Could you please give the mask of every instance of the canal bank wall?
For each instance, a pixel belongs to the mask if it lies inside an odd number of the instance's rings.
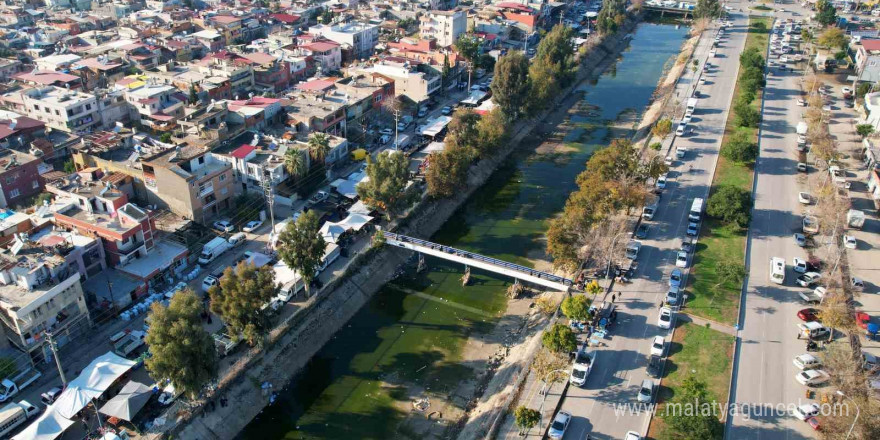
[[[383,285],[390,281],[396,269],[410,257],[410,252],[388,247],[371,250],[356,257],[345,274],[326,286],[307,308],[294,315],[293,319],[274,331],[268,349],[261,351],[251,350],[235,378],[222,378],[220,387],[212,395],[214,399],[222,397],[229,401],[228,405],[212,405],[212,411],[205,411],[206,402],[191,411],[169,434],[173,438],[204,440],[234,438],[268,403],[268,397],[259,384],[266,382],[273,384],[273,390],[281,390],[333,336],[346,323],[362,308]],[[450,199],[424,201],[395,229],[400,233],[425,237],[433,235],[475,191],[481,187],[512,152],[525,145],[532,145],[543,132],[539,129],[545,122],[561,115],[581,97],[576,91],[583,81],[589,80],[610,65],[627,46],[630,35],[642,18],[638,13],[626,21],[619,32],[598,42],[582,58],[576,82],[558,98],[559,105],[537,118],[518,122],[513,129],[509,147],[494,157],[480,161],[469,170],[467,189]],[[498,389],[514,377],[486,376],[488,385],[475,410]],[[482,410],[477,427],[465,424],[465,431],[476,432],[489,428],[497,414]],[[542,326],[529,326],[530,332],[539,331]],[[519,363],[519,370],[528,367]]]

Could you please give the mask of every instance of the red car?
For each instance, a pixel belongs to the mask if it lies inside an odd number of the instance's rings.
[[[820,430],[820,423],[816,417],[809,417],[809,418],[805,420],[807,424],[815,430]]]
[[[800,320],[807,322],[820,321],[818,314],[820,310],[812,308],[806,308],[798,311],[797,315]]]
[[[860,311],[855,311],[855,319],[858,326],[863,329],[867,329],[867,327],[871,319],[868,314]]]

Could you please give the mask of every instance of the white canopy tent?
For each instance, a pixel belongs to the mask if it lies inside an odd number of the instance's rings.
[[[153,393],[152,389],[146,385],[132,381],[126,384],[119,393],[100,408],[99,412],[108,416],[114,417],[131,422],[134,417],[147,402]]]
[[[365,172],[362,171],[353,173],[346,177],[346,179],[337,179],[330,184],[338,193],[349,199],[355,199],[358,197],[356,187],[360,183],[369,179]]]
[[[92,361],[77,378],[70,382],[65,390],[57,400],[54,405],[60,415],[66,418],[71,418],[97,397],[104,393],[116,380],[134,366],[135,362],[124,358],[113,353],[109,352]]]
[[[326,241],[332,243],[337,243],[342,234],[346,231],[343,227],[335,223],[326,222],[320,230],[321,234]]]
[[[424,126],[420,130],[420,134],[424,136],[434,137],[438,135],[451,121],[453,117],[447,116],[439,116],[436,118],[428,120]]]
[[[60,415],[57,410],[57,405],[51,405],[32,423],[12,439],[15,440],[53,440],[62,435],[67,428],[74,424],[74,422]]]
[[[349,213],[355,214],[370,215],[371,209],[362,201],[358,201],[352,205],[349,209]]]
[[[350,213],[346,218],[336,224],[343,227],[345,230],[354,229],[355,231],[359,231],[368,223],[373,220],[373,217],[366,215]]]

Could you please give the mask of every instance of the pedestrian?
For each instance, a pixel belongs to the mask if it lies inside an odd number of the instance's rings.
[[[614,303],[616,299],[616,294],[612,294],[612,303]]]
[[[664,304],[662,300],[661,300],[659,304],[659,309],[662,309]]]
[[[797,339],[800,340],[801,338],[801,334],[799,331],[797,334]]]

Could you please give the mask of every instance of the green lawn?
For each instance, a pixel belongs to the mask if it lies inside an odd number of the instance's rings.
[[[715,271],[716,266],[722,261],[729,260],[743,262],[745,257],[746,231],[708,219],[701,230],[701,236],[696,251],[689,281],[689,299],[686,307],[688,312],[708,319],[732,325],[737,322],[740,299],[741,285],[726,283],[719,285]],[[719,155],[710,195],[719,187],[729,185],[751,190],[754,174],[750,166],[734,163]],[[765,31],[759,31],[751,27],[746,42],[746,49],[756,47],[763,51],[767,48],[772,19],[764,17],[751,17],[751,23],[761,22],[765,24]],[[730,134],[735,130],[734,113],[730,110],[722,144],[728,142]],[[761,100],[760,92],[752,104],[760,110]],[[757,139],[758,129],[744,129],[750,131],[753,138]],[[734,93],[735,98],[740,93],[738,84]]]
[[[671,344],[658,399],[661,406],[656,413],[662,414],[662,404],[674,396],[677,389],[687,376],[693,375],[707,384],[711,398],[718,402],[727,402],[728,398],[734,342],[734,337],[718,331],[691,323],[683,323],[677,327]],[[661,417],[653,417],[650,428],[648,438],[662,440],[674,438],[670,432],[666,434]]]

